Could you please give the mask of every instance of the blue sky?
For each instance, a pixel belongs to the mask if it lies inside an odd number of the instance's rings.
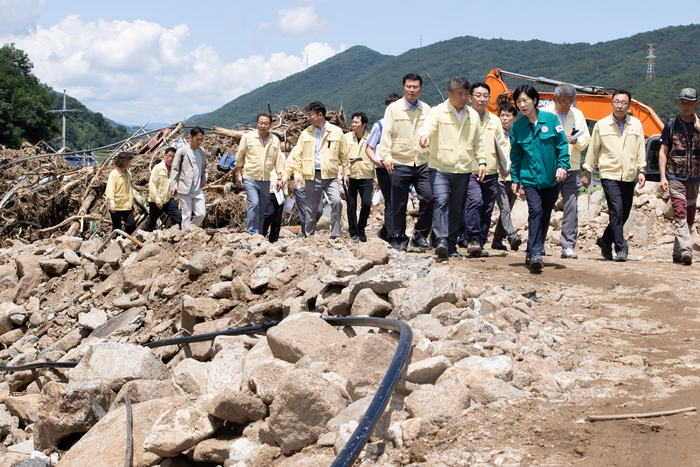
[[[212,0],[205,2],[123,0],[116,2],[76,0],[0,0],[0,41],[13,42],[28,53],[39,79],[59,91],[65,88],[88,107],[118,121],[133,124],[173,122],[214,109],[251,90],[304,69],[354,45],[364,45],[385,54],[397,55],[421,45],[426,45],[464,35],[519,40],[538,39],[558,43],[606,41],[664,27],[698,23],[700,14],[691,9],[662,7],[648,0],[615,3],[615,13],[609,13],[611,2],[596,0],[575,3],[538,1],[464,2],[373,1],[301,0],[250,2]]]

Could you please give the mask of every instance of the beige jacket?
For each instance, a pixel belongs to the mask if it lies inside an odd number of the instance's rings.
[[[320,151],[321,167],[321,179],[337,178],[341,165],[344,173],[349,173],[348,152],[345,138],[341,129],[327,121],[322,139]],[[304,180],[313,180],[315,176],[315,161],[316,133],[313,125],[309,125],[301,134],[297,143],[287,159],[284,170],[287,179],[295,172],[300,173]]]
[[[281,175],[284,168],[284,157],[280,149],[280,141],[274,134],[270,133],[268,135],[267,145],[263,146],[263,142],[258,130],[244,134],[239,145],[235,163],[235,167],[243,167],[242,177],[250,180],[265,181],[271,180],[271,174],[277,173]],[[272,175],[276,182],[277,175]]]
[[[600,178],[630,182],[635,180],[639,171],[643,169],[646,165],[644,134],[641,122],[637,118],[627,115],[622,135],[612,114],[596,123],[583,167],[585,171],[593,172],[597,162],[599,169]]]
[[[427,163],[431,150],[419,148],[419,130],[423,125],[431,107],[418,100],[418,107],[415,112],[410,109],[405,97],[388,106],[385,111],[382,134],[380,142],[380,158],[387,162],[392,161],[397,164],[413,166],[419,166]]]

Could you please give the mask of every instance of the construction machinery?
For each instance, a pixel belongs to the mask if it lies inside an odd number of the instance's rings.
[[[660,138],[664,125],[652,108],[632,98],[630,106],[630,113],[641,121],[646,143],[647,180],[659,181],[660,177],[658,159],[658,153],[660,145]],[[606,88],[595,86],[582,86],[569,83],[576,89],[577,95],[573,105],[583,113],[587,120],[596,121],[612,114],[612,88]],[[512,97],[513,91],[509,90],[503,78],[507,76],[532,81],[538,84],[551,86],[555,87],[563,82],[541,77],[532,77],[495,68],[489,72],[485,82],[491,89],[491,99],[487,108],[491,112],[497,115],[499,107],[507,102],[514,103]],[[543,107],[551,103],[554,97],[554,91],[550,92],[540,92],[540,99],[538,107]]]

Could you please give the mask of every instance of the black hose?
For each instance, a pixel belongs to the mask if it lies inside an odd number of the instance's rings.
[[[407,366],[410,355],[412,338],[412,332],[409,326],[403,322],[379,318],[363,317],[345,317],[341,318],[322,318],[332,326],[360,326],[375,327],[399,332],[400,336],[397,348],[387,371],[368,408],[351,437],[330,467],[346,467],[352,465],[359,455],[379,420],[390,400],[402,374]],[[264,333],[270,328],[277,325],[280,321],[272,320],[260,325],[180,338],[168,339],[143,344],[143,347],[153,348],[171,345],[185,344],[213,340],[216,336],[226,335],[233,336],[238,335]],[[80,362],[39,362],[20,366],[11,366],[0,365],[0,371],[6,371],[10,372],[46,368],[73,368]]]
[[[15,226],[22,225],[27,225],[39,228],[41,229],[43,227],[40,225],[29,221],[25,221],[24,220],[20,221],[17,221],[4,228],[0,233],[0,237],[4,236],[10,232]]]

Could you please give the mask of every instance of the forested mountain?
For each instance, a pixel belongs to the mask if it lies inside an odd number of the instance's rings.
[[[292,104],[302,107],[314,100],[320,100],[330,109],[338,109],[341,103],[347,114],[357,110],[365,111],[373,122],[383,115],[383,98],[391,92],[401,93],[401,77],[408,72],[420,73],[425,81],[421,98],[433,106],[441,101],[439,94],[425,76],[427,71],[444,94],[447,78],[457,74],[465,76],[471,82],[482,81],[493,67],[532,76],[540,76],[582,85],[630,88],[634,97],[655,109],[662,119],[676,114],[678,108],[673,99],[682,87],[700,82],[700,56],[689,52],[700,49],[700,25],[670,27],[602,43],[555,44],[539,40],[517,41],[497,39],[487,40],[465,36],[410,50],[398,56],[383,55],[363,46],[355,46],[316,65],[279,81],[267,84],[232,101],[211,113],[197,116],[196,120],[200,125],[230,127],[237,123],[253,123],[256,114],[266,110],[269,101],[274,113]],[[656,80],[646,81],[646,50],[649,43],[656,43]],[[513,88],[524,81],[506,77],[507,84]]]

